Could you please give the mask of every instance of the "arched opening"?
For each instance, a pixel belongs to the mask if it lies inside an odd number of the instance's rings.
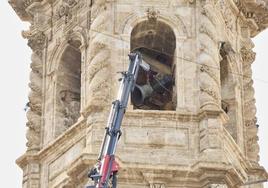
[[[226,125],[226,128],[231,135],[234,139],[236,141],[237,141],[238,131],[238,121],[237,116],[238,110],[236,93],[235,86],[234,78],[233,74],[231,70],[230,63],[228,59],[226,54],[222,51],[221,53],[222,59],[220,62],[220,71],[221,91],[221,106],[225,113],[228,115],[229,119]]]
[[[151,65],[151,72],[146,72],[140,69],[136,84],[137,84],[132,94],[131,99],[134,109],[155,110],[174,110],[176,107],[176,96],[174,87],[175,85],[175,74],[174,76],[175,65],[174,60],[176,44],[176,38],[174,33],[171,27],[164,23],[159,21],[152,21],[148,21],[144,21],[136,25],[131,34],[131,51],[140,51],[144,59],[142,60]]]
[[[58,68],[57,76],[56,95],[56,108],[55,121],[56,119],[55,126],[55,135],[57,136],[67,129],[67,128],[76,123],[80,115],[80,106],[81,84],[81,53],[79,48],[81,44],[80,41],[71,40],[61,56]]]

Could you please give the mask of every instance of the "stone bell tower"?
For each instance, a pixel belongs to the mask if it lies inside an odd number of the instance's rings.
[[[267,173],[259,164],[259,151],[256,121],[256,111],[251,66],[255,58],[251,39],[268,26],[268,2],[264,0],[112,0],[8,0],[20,19],[31,23],[29,30],[22,33],[32,50],[29,103],[28,117],[27,150],[16,162],[23,170],[23,188],[83,188],[88,182],[87,173],[96,161],[110,106],[117,93],[119,72],[128,69],[128,52],[135,50],[140,51],[153,68],[150,78],[160,78],[164,75],[170,76],[174,80],[161,91],[135,105],[131,99],[122,126],[123,135],[120,140],[117,152],[117,157],[121,167],[119,175],[119,188],[214,188],[218,187],[229,188],[243,187],[250,188],[262,188],[262,183],[247,185],[256,181],[268,179]],[[141,86],[154,83],[142,70],[139,74],[137,84]]]

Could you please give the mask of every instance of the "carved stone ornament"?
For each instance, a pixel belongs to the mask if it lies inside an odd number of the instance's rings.
[[[165,185],[160,183],[152,183],[154,184],[150,184],[150,188],[165,188]]]
[[[159,17],[160,11],[155,10],[153,7],[152,8],[148,8],[147,11],[147,15],[148,19],[150,22],[154,22],[157,21],[158,17]]]
[[[69,7],[66,5],[62,5],[58,8],[57,13],[58,17],[60,18],[64,16],[68,16],[69,12]]]
[[[65,22],[67,22],[72,19],[72,16],[71,9],[77,5],[77,0],[63,0],[62,4],[57,8],[56,13],[56,19],[61,19],[59,18],[65,17]]]
[[[28,7],[29,6],[35,2],[40,2],[43,0],[23,0],[23,3],[24,7]]]
[[[250,63],[254,62],[256,55],[257,54],[250,49],[248,49],[244,47],[243,48],[242,47],[240,51],[243,61],[249,63]]]
[[[219,80],[217,76],[218,75],[215,75],[214,71],[209,68],[210,67],[206,65],[202,65],[200,69],[201,72],[204,72],[208,74],[217,84],[218,85],[220,85]]]
[[[30,31],[24,31],[23,30],[22,35],[24,38],[28,39],[28,46],[34,51],[32,52],[36,52],[39,55],[41,55],[43,48],[44,50],[45,45],[46,37],[44,33],[40,31],[33,33]]]
[[[253,35],[255,35],[259,32],[266,28],[267,26],[266,27],[268,20],[267,18],[268,14],[267,8],[268,2],[264,0],[260,0],[254,1],[254,5],[251,1],[243,1],[239,0],[241,1],[235,1],[237,8],[238,6],[239,11],[243,13],[246,18],[250,19],[254,19],[259,28],[258,29],[256,32],[255,30]]]
[[[68,4],[69,7],[74,7],[77,3],[77,1],[75,0],[64,0],[65,3]]]
[[[222,13],[225,22],[226,28],[230,30],[230,31],[234,31],[236,26],[235,25],[235,21],[232,10],[231,9],[229,3],[224,0],[220,0],[219,2],[218,0],[219,7]]]
[[[213,184],[208,187],[209,188],[228,188],[227,185],[223,184]]]
[[[257,122],[257,118],[255,116],[255,118],[251,120],[247,120],[245,123],[245,126],[248,127],[256,127]]]
[[[218,97],[217,92],[209,88],[202,88],[201,86],[200,91],[206,93],[210,96],[217,101],[219,101],[219,95]]]

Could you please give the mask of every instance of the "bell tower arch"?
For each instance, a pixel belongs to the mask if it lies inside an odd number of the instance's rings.
[[[94,1],[84,0],[9,0],[11,5],[22,20],[31,23],[29,30],[23,32],[23,37],[27,39],[32,51],[29,100],[27,141],[27,150],[16,162],[24,171],[23,188],[81,188],[91,183],[86,174],[96,161],[111,103],[117,96],[119,73],[128,69],[128,53],[138,51],[142,54],[143,60],[152,66],[150,73],[139,72],[138,79],[122,124],[122,133],[116,155],[121,167],[119,174],[118,187],[127,188],[212,188],[216,187],[237,188],[256,181],[268,179],[268,174],[259,164],[259,150],[256,121],[256,109],[251,74],[251,66],[255,57],[251,39],[268,26],[267,10],[256,2],[227,0],[211,1],[176,0],[98,0]],[[261,188],[263,184],[251,184],[249,188]]]

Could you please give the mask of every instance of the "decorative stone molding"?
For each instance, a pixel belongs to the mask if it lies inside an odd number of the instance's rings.
[[[150,22],[154,22],[157,21],[158,17],[159,17],[160,11],[156,10],[155,9],[153,6],[152,8],[148,8],[147,11],[147,17]]]
[[[151,185],[150,183],[150,188],[165,188],[167,187],[163,184],[159,183],[152,183]]]
[[[256,113],[251,66],[256,54],[251,50],[252,45],[248,43],[250,32],[259,32],[267,21],[257,11],[264,11],[266,3],[259,0],[250,2],[245,0],[227,1],[205,0],[199,1],[191,0],[175,1],[147,0],[143,1],[85,0],[9,0],[22,19],[31,23],[31,31],[23,32],[23,36],[29,40],[29,45],[33,50],[30,79],[29,108],[27,112],[27,151],[23,159],[18,163],[24,172],[23,188],[62,187],[68,188],[83,187],[88,178],[86,177],[87,169],[95,163],[101,142],[104,127],[108,115],[107,111],[117,91],[117,85],[115,72],[126,68],[128,63],[127,55],[130,49],[131,33],[140,22],[163,22],[171,27],[174,32],[176,41],[176,52],[174,60],[176,68],[176,84],[178,91],[182,93],[177,101],[179,107],[173,111],[127,109],[122,128],[124,133],[118,146],[118,161],[122,168],[117,186],[161,188],[181,186],[186,187],[225,188],[239,186],[249,179],[260,179],[266,170],[257,168],[258,154]],[[239,100],[227,101],[225,108],[231,107],[228,102],[237,104],[242,116],[244,125],[240,140],[244,147],[237,144],[225,126],[230,118],[221,110],[221,100],[220,61],[225,59],[220,58],[219,41],[234,41],[235,45],[225,46],[225,51],[230,57],[230,66],[242,61],[235,71],[243,66],[243,94],[237,81],[233,84],[239,98],[243,97],[243,107]],[[76,93],[64,88],[57,91],[58,72],[65,74],[64,67],[57,69],[66,46],[81,52],[81,59],[72,56],[68,51],[66,58],[73,62],[82,62],[81,81],[81,97],[83,97],[82,116],[74,123],[72,116],[78,113],[77,104],[69,108],[71,102],[68,98],[76,98]],[[65,122],[58,123],[66,127],[57,138],[52,137],[56,134],[53,124],[55,117],[65,118]],[[50,108],[58,104],[62,104],[63,117],[56,115],[58,108]],[[236,9],[235,3],[242,3],[243,9]],[[184,58],[197,62],[197,65],[180,59]],[[59,94],[64,101],[54,100]],[[243,46],[240,54],[236,52],[239,46]],[[27,156],[37,156],[33,161]],[[240,118],[236,124],[242,123]],[[244,28],[244,34],[239,31]]]
[[[33,51],[34,52],[38,54],[40,57],[42,54],[42,52],[45,47],[46,37],[44,33],[44,32],[39,31],[35,32],[31,31],[23,31],[22,34],[23,37],[27,39],[28,39],[28,45]]]
[[[79,2],[76,0],[63,0],[61,4],[56,10],[56,19],[58,20],[62,18],[63,16],[65,20],[65,23],[69,22],[73,17],[72,10],[77,4]]]
[[[59,19],[64,16],[68,17],[69,15],[70,17],[69,10],[70,10],[69,6],[68,6],[64,4],[62,5],[60,5],[56,12],[57,17],[58,15],[58,19]]]
[[[217,92],[210,88],[202,88],[201,86],[200,90],[201,92],[205,92],[206,93],[214,99],[215,99],[216,102],[220,99],[217,93]]]
[[[216,31],[211,28],[208,27],[210,26],[205,25],[201,25],[199,29],[199,32],[202,33],[207,34],[214,42],[218,42],[217,35],[215,32]]]
[[[212,184],[207,187],[208,188],[228,188],[228,186],[224,184]]]
[[[202,65],[200,69],[201,72],[205,72],[206,73],[212,78],[213,78],[215,82],[219,85],[220,85],[218,76],[217,76],[213,70],[212,71],[210,67],[206,65]]]
[[[229,2],[225,0],[219,0],[217,3],[220,10],[223,16],[223,20],[224,18],[226,28],[232,32],[234,32],[236,28],[235,18],[233,11],[231,9],[230,5],[228,4]],[[227,15],[229,16],[226,16]]]
[[[62,1],[66,3],[67,4],[68,4],[69,7],[73,7],[77,4],[77,0],[64,0]]]
[[[212,31],[216,31],[216,26],[215,28],[216,21],[213,9],[214,4],[210,2],[203,3],[202,9],[200,13],[199,36],[199,40],[200,52],[198,57],[198,61],[201,65],[200,72],[200,87],[201,95],[200,99],[201,107],[205,109],[207,105],[209,109],[213,106],[213,108],[218,108],[220,101],[220,89],[219,91],[220,85],[220,78],[215,75],[219,75],[219,70],[215,67],[219,67],[218,63],[219,61],[217,38],[215,33]],[[209,68],[214,67],[216,68]]]
[[[244,47],[242,49],[241,47],[240,54],[241,52],[242,59],[244,63],[249,63],[249,64],[253,63],[256,57],[256,53],[251,50],[248,49]]]
[[[33,50],[31,68],[32,70],[30,74],[30,81],[29,86],[31,90],[29,94],[29,109],[27,113],[27,117],[28,121],[26,125],[27,125],[28,129],[26,134],[27,142],[28,152],[36,152],[40,149],[41,139],[41,127],[42,105],[42,90],[43,68],[42,57],[45,46],[46,41],[46,37],[44,33],[40,31],[34,31],[28,30],[30,31],[23,31],[22,36],[28,40],[28,46]]]
[[[23,0],[24,7],[26,8],[30,6],[32,4],[36,2],[41,2],[44,0]]]
[[[254,97],[254,92],[252,76],[251,64],[254,62],[256,54],[254,53],[252,49],[249,49],[245,47],[242,47],[240,51],[243,62],[242,64],[243,66],[243,88],[244,92],[243,103],[244,108],[243,109],[244,113],[245,139],[246,150],[246,154],[249,160],[254,164],[255,164],[259,161],[259,157],[258,152],[259,154],[258,138],[257,133],[258,131],[256,113],[256,108],[255,103],[256,101]]]
[[[34,52],[33,51],[32,57],[32,61],[31,66],[32,70],[30,74],[30,82],[29,86],[31,89],[29,96],[29,107],[30,107],[27,113],[27,120],[28,118],[27,126],[28,128],[26,136],[28,143],[27,141],[28,152],[36,152],[40,149],[41,139],[41,127],[42,105],[42,86],[43,68],[41,56]]]
[[[106,8],[105,9],[106,5],[105,1],[98,1],[92,5],[92,14],[96,16],[92,16],[93,20],[92,20],[90,36],[91,42],[89,45],[89,56],[87,65],[86,70],[86,81],[88,85],[87,90],[88,95],[87,97],[86,106],[90,108],[88,111],[98,111],[109,105],[110,99],[110,89],[112,84],[111,81],[111,75],[110,64],[109,64],[111,56],[111,50],[108,43],[105,41],[107,36],[105,33],[109,33],[109,24],[110,10]],[[97,11],[97,15],[95,11]]]
[[[251,35],[254,36],[263,30],[267,27],[268,19],[267,21],[268,13],[268,2],[263,0],[258,0],[253,2],[241,0],[237,0],[239,1],[234,1],[237,7],[243,14],[248,20],[254,20],[258,27],[257,28],[253,26],[251,28]]]
[[[245,121],[245,126],[248,127],[252,127],[256,126],[257,120],[256,116],[254,119],[249,120]]]
[[[207,17],[208,19],[209,17],[209,19],[214,26],[218,25],[217,24],[216,16],[214,12],[212,12],[209,8],[204,6],[203,8],[202,6],[201,13],[201,14]]]

